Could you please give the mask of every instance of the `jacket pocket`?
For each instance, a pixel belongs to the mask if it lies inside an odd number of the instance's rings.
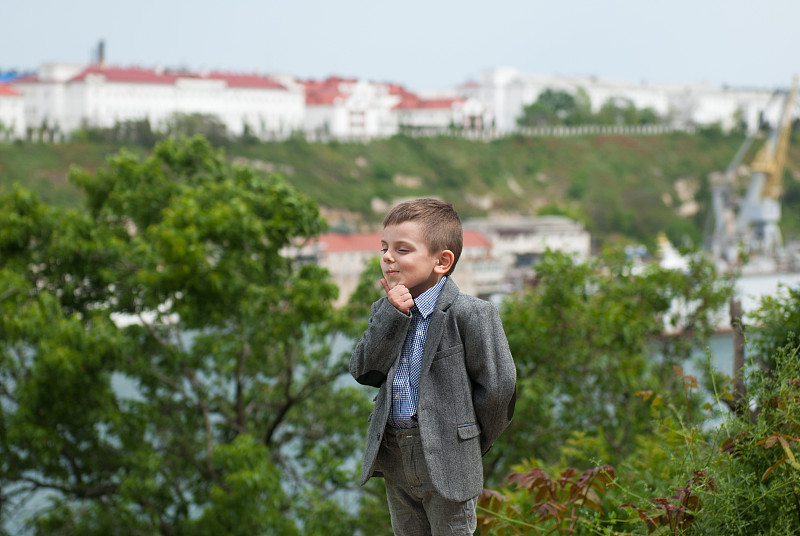
[[[459,425],[457,430],[459,439],[466,440],[479,436],[481,431],[479,425],[476,423],[467,424]]]
[[[434,355],[433,362],[458,354],[463,354],[463,346],[461,345],[456,346],[445,349],[439,351]]]

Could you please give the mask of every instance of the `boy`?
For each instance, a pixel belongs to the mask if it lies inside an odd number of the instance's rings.
[[[472,535],[476,527],[476,500],[483,487],[482,458],[511,420],[514,408],[516,371],[498,313],[493,304],[462,294],[450,277],[462,251],[463,234],[460,219],[451,205],[434,199],[419,199],[398,204],[385,216],[382,239],[381,280],[386,296],[372,304],[369,324],[350,359],[350,372],[359,383],[380,388],[370,420],[361,484],[373,476],[385,477],[392,527],[397,536],[433,535],[438,536]]]

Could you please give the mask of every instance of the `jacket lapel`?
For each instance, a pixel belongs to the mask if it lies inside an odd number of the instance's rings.
[[[431,321],[426,335],[421,366],[423,373],[429,369],[444,331],[444,324],[447,317],[447,311],[454,301],[460,292],[456,284],[448,277],[440,293],[434,310],[431,316]]]

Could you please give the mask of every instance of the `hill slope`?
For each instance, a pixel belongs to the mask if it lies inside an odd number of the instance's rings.
[[[336,213],[355,216],[364,224],[377,223],[389,202],[399,198],[434,194],[453,203],[464,217],[503,212],[530,214],[563,213],[583,220],[599,242],[617,235],[651,244],[656,234],[663,231],[676,243],[687,238],[699,243],[709,207],[710,174],[724,171],[743,139],[712,132],[698,135],[680,134],[635,137],[619,136],[600,136],[565,138],[535,138],[511,137],[489,142],[473,141],[456,138],[414,138],[402,136],[365,143],[312,144],[298,138],[276,143],[230,144],[225,149],[231,160],[269,172],[282,173],[294,186],[324,207],[333,226],[355,226],[351,221],[337,219]],[[105,157],[120,148],[111,144],[73,143],[54,145],[24,143],[0,144],[0,185],[18,182],[38,192],[46,202],[76,207],[81,196],[66,180],[70,164],[92,169],[102,165]],[[800,182],[792,163],[800,161],[800,151],[794,144],[785,183],[783,230],[787,238],[800,238]],[[745,187],[748,175],[745,169],[741,179]]]

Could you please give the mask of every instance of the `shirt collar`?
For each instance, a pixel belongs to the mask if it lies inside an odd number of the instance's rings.
[[[438,283],[418,296],[414,301],[416,307],[424,319],[427,318],[433,311],[441,291],[448,276],[444,276]]]

